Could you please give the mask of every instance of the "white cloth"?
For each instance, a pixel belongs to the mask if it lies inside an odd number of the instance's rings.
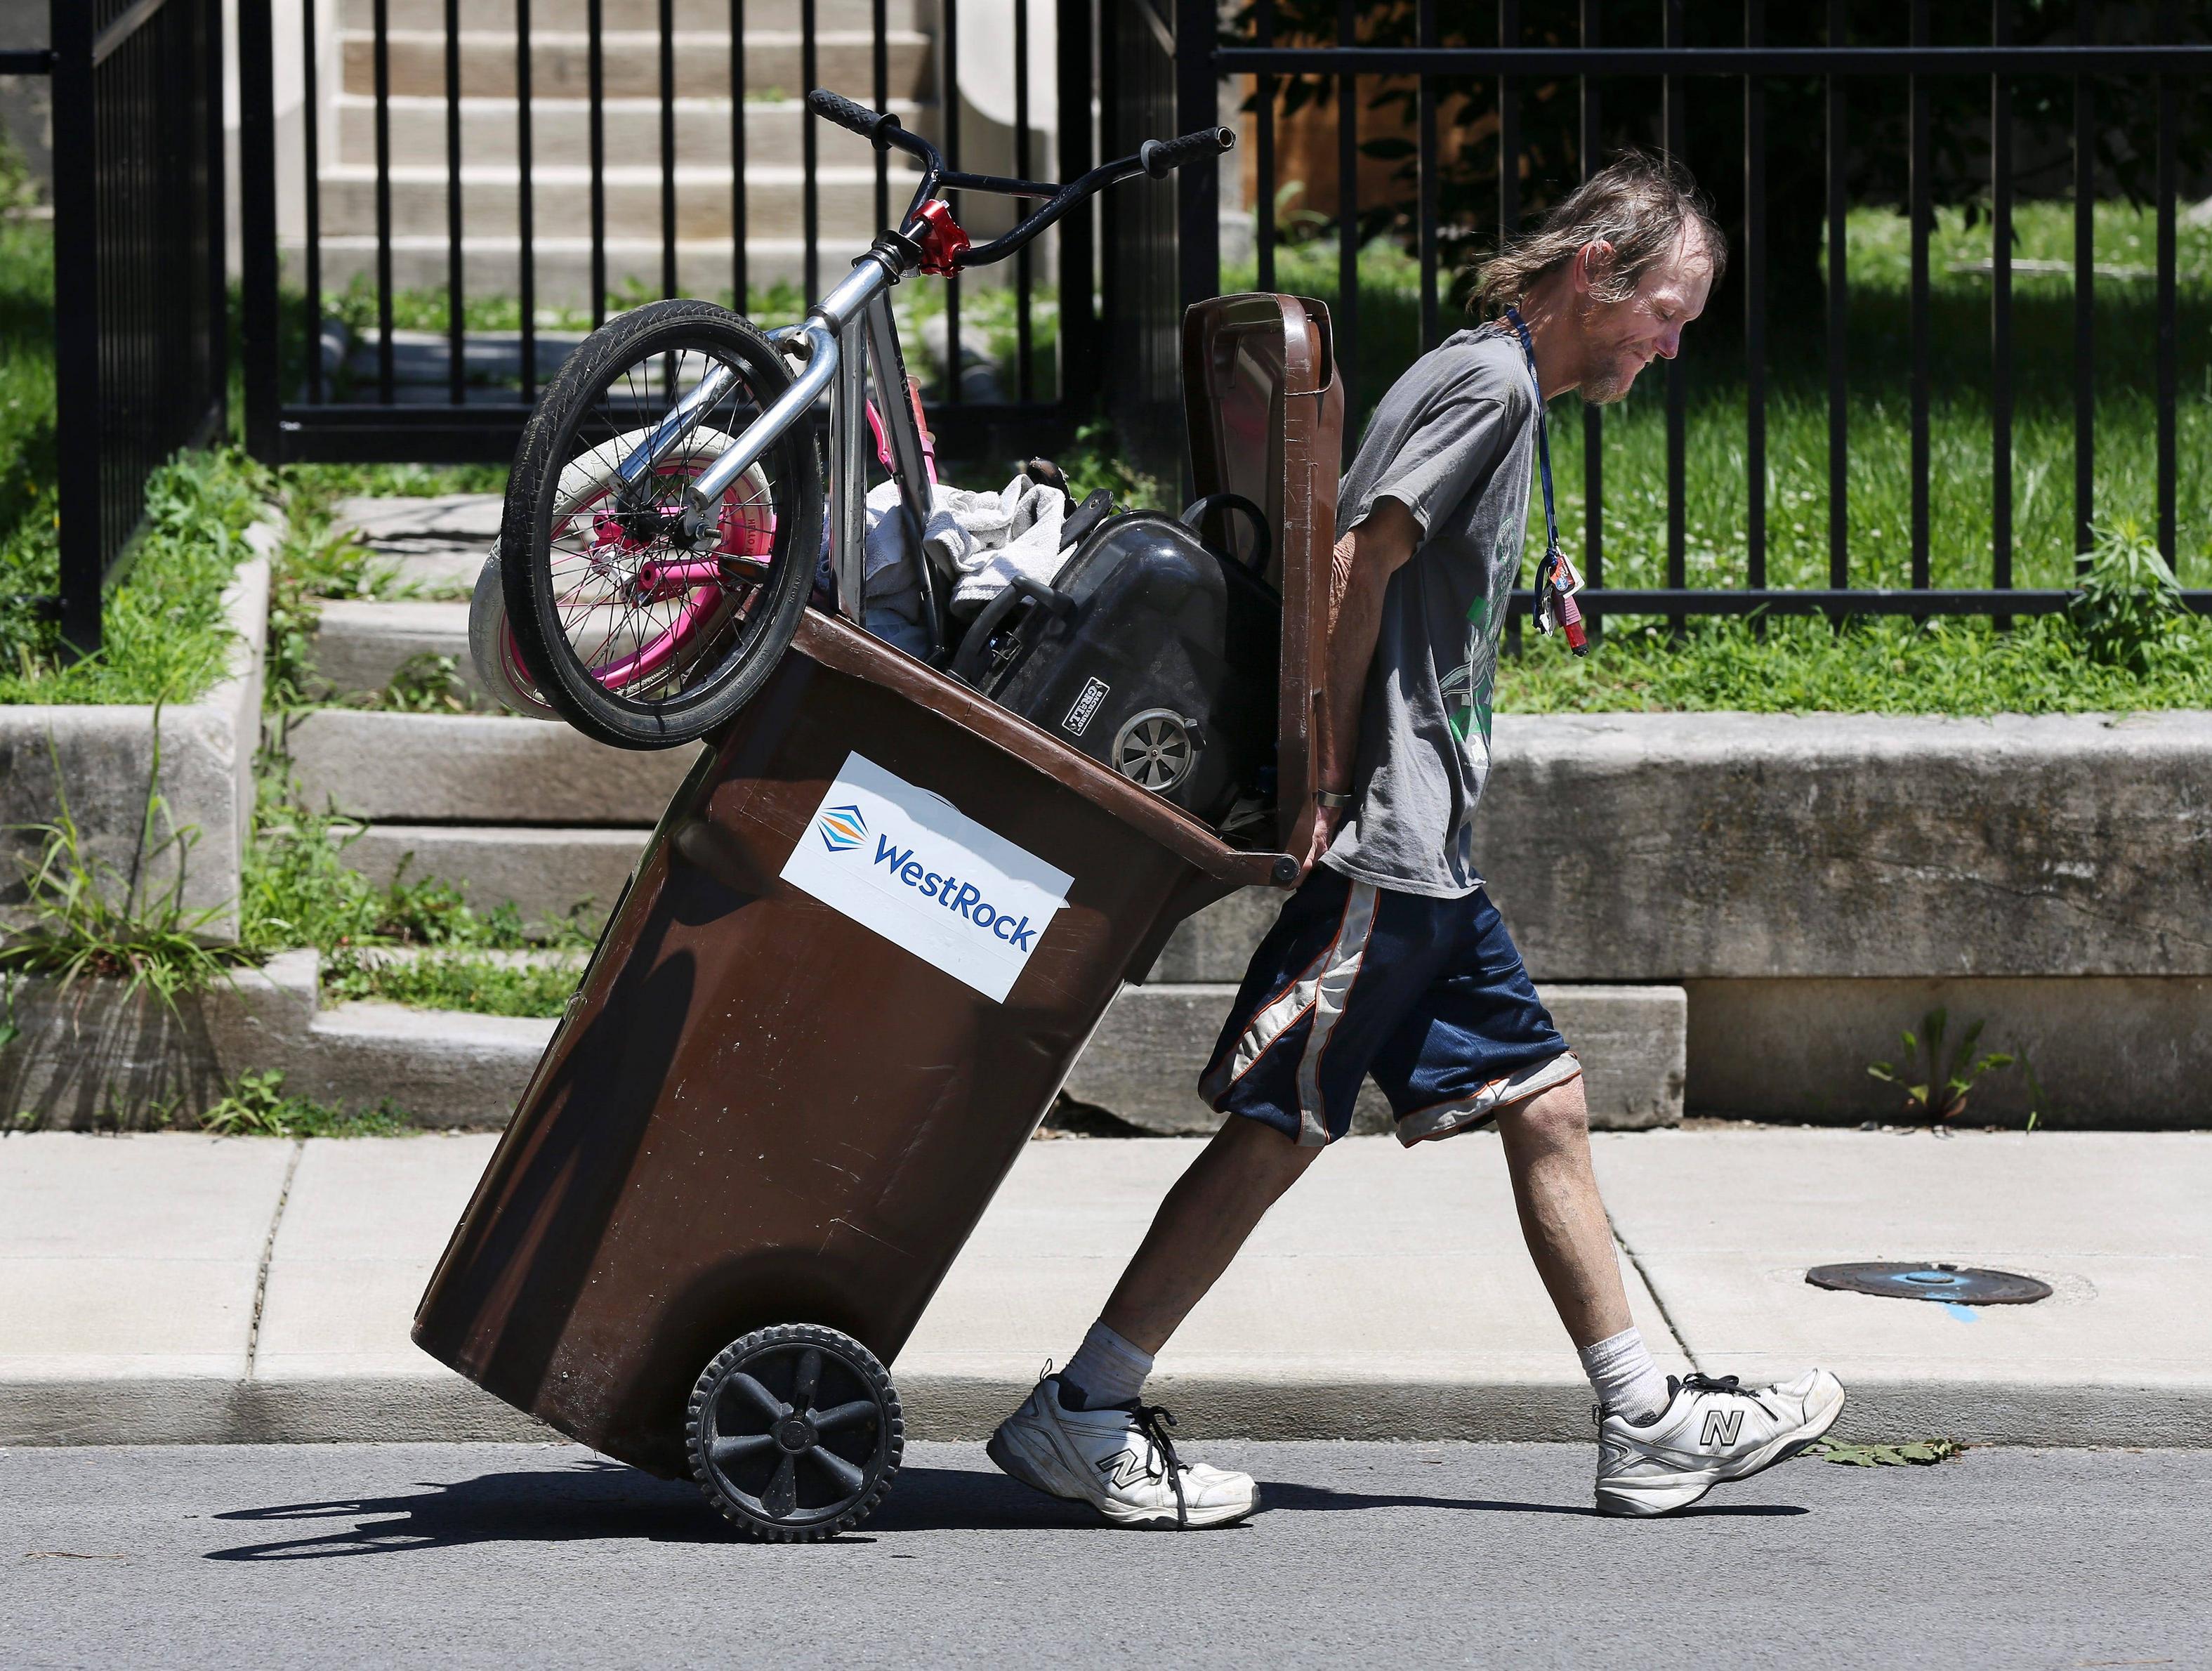
[[[1048,583],[1061,566],[1060,538],[1067,503],[1062,491],[1018,474],[1003,491],[979,492],[937,485],[923,531],[927,558],[937,570],[957,577],[951,604],[956,615],[969,617],[1009,585],[1016,571]],[[917,575],[906,555],[897,517],[898,487],[886,481],[868,494],[864,552],[864,624],[870,631],[902,649],[919,652],[923,619]]]

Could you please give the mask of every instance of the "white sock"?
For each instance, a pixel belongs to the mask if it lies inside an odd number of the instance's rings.
[[[1666,1378],[1657,1368],[1638,1330],[1632,1326],[1579,1351],[1580,1359],[1601,1407],[1634,1424],[1643,1424],[1662,1412],[1670,1400]]]
[[[1076,1353],[1060,1373],[1064,1386],[1081,1393],[1083,1406],[1095,1410],[1136,1400],[1155,1363],[1152,1355],[1145,1353],[1101,1320],[1093,1324]]]

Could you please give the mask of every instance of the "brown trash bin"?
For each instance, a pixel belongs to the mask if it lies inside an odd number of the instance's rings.
[[[1310,819],[1312,722],[1342,416],[1320,303],[1242,295],[1193,308],[1185,326],[1186,387],[1200,491],[1240,491],[1264,507],[1276,534],[1273,578],[1284,595],[1278,853],[1236,850],[1181,810],[842,619],[810,611],[770,682],[706,748],[661,820],[416,1311],[416,1344],[480,1386],[595,1449],[665,1477],[692,1473],[726,1515],[759,1536],[817,1538],[858,1523],[887,1490],[902,1442],[890,1363],[1124,980],[1139,980],[1180,919],[1243,885],[1292,882]]]

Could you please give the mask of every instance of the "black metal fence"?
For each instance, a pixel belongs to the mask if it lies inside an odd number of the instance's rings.
[[[1632,9],[1642,37],[1606,39],[1601,24],[1622,10],[1592,0],[1440,7],[1436,0],[1369,6],[1254,0],[1225,35],[1206,0],[1177,5],[1179,127],[1212,121],[1224,82],[1248,95],[1257,185],[1252,195],[1257,287],[1275,289],[1285,231],[1276,213],[1285,89],[1298,85],[1335,115],[1335,342],[1352,412],[1361,412],[1404,366],[1370,351],[1359,299],[1362,250],[1377,223],[1358,202],[1375,88],[1411,83],[1403,149],[1413,180],[1397,229],[1419,260],[1419,346],[1447,332],[1439,295],[1452,284],[1440,244],[1447,148],[1439,135],[1440,87],[1481,102],[1483,143],[1494,156],[1494,214],[1455,229],[1479,246],[1519,229],[1530,188],[1570,186],[1624,136],[1607,107],[1635,103],[1644,125],[1626,136],[1682,157],[1702,177],[1742,175],[1735,289],[1740,302],[1743,376],[1743,585],[1692,588],[1685,575],[1688,383],[1680,361],[1666,366],[1664,583],[1627,589],[1606,586],[1606,410],[1583,408],[1582,564],[1593,607],[1660,615],[1808,613],[2013,615],[2060,609],[2069,592],[2014,587],[2015,91],[2032,85],[2045,114],[2070,98],[2071,133],[2059,142],[2072,199],[2072,551],[2086,554],[2098,513],[2095,204],[2113,146],[2099,112],[2129,111],[2133,127],[2118,149],[2148,150],[2155,222],[2155,525],[2159,545],[2185,581],[2200,578],[2178,541],[2177,148],[2185,105],[2212,88],[2203,17],[2177,4],[2077,6],[2067,39],[2015,44],[2012,0],[1995,0],[1980,42],[1934,44],[1927,0],[1885,8],[1875,26],[1904,39],[1854,45],[1845,0],[1770,12],[1765,0],[1698,9],[1692,45],[1682,0]],[[1975,208],[1989,216],[1990,540],[1987,587],[1936,587],[1930,576],[1930,368],[1931,91],[1966,82],[1985,95],[1986,171]],[[1826,586],[1769,585],[1770,224],[1782,210],[1766,174],[1778,116],[1799,134],[1818,125],[1825,275]],[[1909,228],[1907,420],[1910,442],[1909,585],[1873,589],[1853,558],[1849,504],[1851,391],[1848,211],[1863,178],[1901,176]],[[1185,302],[1219,287],[1221,221],[1209,187],[1187,184],[1178,222],[1180,287]],[[1686,113],[1692,99],[1729,107],[1741,147],[1727,154],[1685,154]],[[1902,82],[1903,130],[1856,141],[1848,118],[1893,100]],[[1534,101],[1557,134],[1540,150],[1527,137]],[[2134,26],[2131,44],[2100,40],[2099,27]],[[2185,594],[2192,607],[2212,608],[2212,589]],[[1785,114],[1769,110],[1775,87],[1791,95]],[[1790,30],[1809,42],[1775,44]]]
[[[50,73],[52,88],[59,600],[61,638],[74,653],[88,653],[100,643],[102,589],[143,521],[147,479],[177,448],[207,443],[225,421],[228,356],[223,233],[222,0],[52,0],[48,51],[0,55],[0,73]]]
[[[1093,157],[1091,0],[1012,0],[963,46],[960,0],[339,0],[340,41],[317,38],[318,0],[239,0],[245,301],[243,352],[250,448],[267,460],[507,461],[539,388],[578,337],[616,308],[658,296],[721,296],[744,310],[779,286],[771,312],[817,296],[906,203],[905,163],[807,119],[798,102],[806,88],[825,84],[930,128],[953,164],[1024,174],[1052,158],[1065,176]],[[1047,443],[1091,408],[1098,374],[1092,225],[1073,216],[1000,278],[921,282],[943,296],[908,361],[931,381],[932,422],[952,449]],[[979,122],[973,64],[988,52],[1008,59],[1005,121]],[[1049,26],[1057,36],[1056,75],[1049,89],[1032,83],[1031,34]],[[955,199],[985,223],[1002,205]],[[1003,339],[1004,352],[978,352],[985,335]],[[1056,119],[1034,120],[1049,91]]]

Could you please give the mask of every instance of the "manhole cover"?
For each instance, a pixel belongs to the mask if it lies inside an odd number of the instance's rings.
[[[1936,1263],[1862,1262],[1823,1265],[1807,1272],[1807,1282],[1818,1287],[1877,1296],[1967,1305],[2028,1304],[2050,1296],[2053,1291],[2050,1284],[2021,1274]]]

